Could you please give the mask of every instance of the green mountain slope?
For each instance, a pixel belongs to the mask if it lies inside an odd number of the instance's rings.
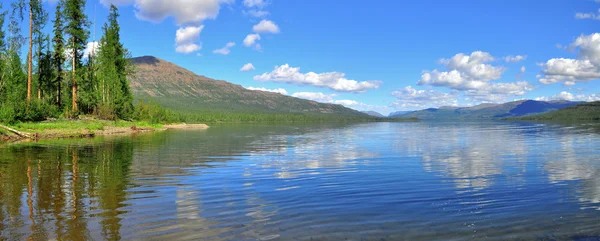
[[[600,121],[600,100],[595,102],[583,103],[581,104],[554,111],[538,115],[528,116],[517,118],[513,118],[520,120],[539,120],[562,121]]]
[[[135,73],[129,78],[132,91],[136,99],[146,102],[154,102],[170,109],[186,112],[221,111],[253,113],[259,112],[263,113],[291,113],[314,114],[332,114],[336,115],[369,117],[365,114],[345,107],[341,105],[327,104],[292,97],[270,92],[249,90],[241,86],[224,81],[211,79],[194,73],[169,62],[150,56],[132,58],[131,61],[135,67]]]
[[[447,120],[494,119],[526,116],[538,114],[556,110],[579,104],[582,102],[559,101],[551,101],[547,102],[543,101],[525,100],[521,100],[500,104],[483,104],[471,107],[449,107],[431,108],[393,116],[394,117],[408,118],[411,117],[426,120]]]

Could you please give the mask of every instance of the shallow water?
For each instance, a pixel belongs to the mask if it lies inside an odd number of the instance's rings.
[[[465,240],[476,239],[505,240],[509,239],[598,240],[600,235],[600,135],[597,126],[498,122],[455,123],[451,122],[421,122],[417,123],[377,123],[334,125],[218,125],[204,131],[168,131],[128,137],[112,137],[78,140],[58,140],[0,147],[0,240],[85,240],[345,240]]]

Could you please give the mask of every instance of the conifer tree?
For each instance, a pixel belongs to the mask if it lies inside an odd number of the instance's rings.
[[[63,73],[65,62],[65,46],[63,33],[64,23],[64,17],[63,13],[64,1],[62,0],[58,2],[56,8],[55,17],[53,25],[53,33],[54,35],[52,39],[53,46],[52,61],[52,65],[55,71],[54,85],[56,88],[56,103],[60,110],[62,107],[62,96]]]
[[[78,85],[77,81],[78,75],[78,70],[82,65],[83,53],[86,47],[89,34],[89,30],[86,28],[90,25],[84,12],[85,0],[65,0],[65,9],[64,14],[66,22],[65,32],[69,37],[67,46],[70,52],[71,64],[72,62],[71,71],[71,109],[74,115],[78,110],[78,100],[77,91]]]

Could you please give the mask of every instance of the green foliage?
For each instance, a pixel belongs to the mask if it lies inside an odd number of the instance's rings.
[[[7,12],[0,12],[0,122],[11,123],[43,120],[47,118],[61,117],[74,118],[81,114],[93,114],[99,118],[111,120],[120,119],[132,119],[134,110],[133,103],[133,96],[130,90],[127,75],[131,73],[131,67],[128,61],[129,54],[121,42],[119,34],[120,30],[117,19],[119,15],[116,7],[111,7],[102,42],[102,47],[99,52],[89,56],[88,61],[84,63],[83,53],[89,37],[89,23],[84,12],[85,0],[60,0],[57,5],[51,36],[43,32],[48,18],[40,0],[13,0],[10,22],[8,25],[9,37],[7,45],[5,41],[5,28],[4,20]],[[24,13],[26,9],[31,16],[32,25],[31,32],[34,48],[30,49],[32,56],[33,95],[40,96],[31,102],[27,101],[27,72],[22,58],[18,54],[25,41],[21,34],[20,26],[24,23]],[[73,50],[69,56],[73,61],[66,62],[68,50]],[[74,102],[71,96],[76,96]]]
[[[596,101],[577,105],[558,110],[543,114],[538,115],[528,116],[517,118],[511,118],[508,120],[522,120],[545,121],[600,121],[600,101]]]

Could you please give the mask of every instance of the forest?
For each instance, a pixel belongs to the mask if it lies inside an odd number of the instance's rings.
[[[74,118],[80,115],[93,115],[102,119],[119,119],[130,120],[135,118],[135,109],[133,105],[133,98],[126,77],[134,70],[128,61],[129,53],[120,40],[119,13],[117,7],[111,4],[108,18],[102,27],[102,35],[98,42],[98,46],[92,46],[90,53],[85,53],[90,37],[90,28],[92,24],[85,13],[85,0],[62,0],[58,1],[54,18],[50,21],[48,12],[42,7],[42,0],[16,0],[0,3],[0,122],[9,123],[28,121],[39,121],[51,118]],[[47,24],[52,24],[50,31],[44,32]],[[26,52],[26,56],[21,56],[21,52]],[[20,28],[28,25],[27,29]]]

